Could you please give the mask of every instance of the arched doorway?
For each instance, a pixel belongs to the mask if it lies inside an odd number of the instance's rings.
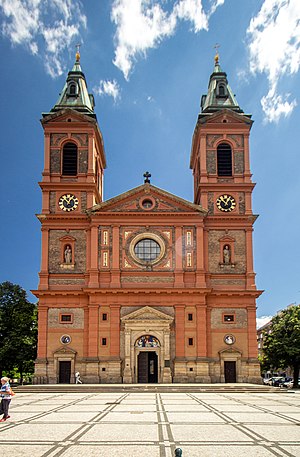
[[[144,335],[136,340],[135,345],[138,351],[137,356],[137,379],[138,383],[158,383],[158,355],[156,351],[160,349],[160,343],[158,339],[152,335]]]

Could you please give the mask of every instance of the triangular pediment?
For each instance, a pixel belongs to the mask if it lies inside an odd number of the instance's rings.
[[[74,355],[78,352],[67,346],[62,346],[53,352],[54,355],[64,354],[65,355],[69,354],[70,355]]]
[[[106,212],[129,212],[142,213],[146,214],[150,212],[153,213],[192,213],[190,212],[201,213],[206,216],[207,211],[201,207],[166,191],[156,187],[150,184],[146,183],[97,205],[88,210],[89,214],[94,214]]]
[[[45,113],[43,113],[43,117],[41,121],[42,125],[52,122],[60,122],[58,123],[66,122],[70,123],[81,122],[89,122],[93,124],[96,124],[96,119],[92,117],[82,113],[70,108],[66,108],[55,112]]]
[[[232,237],[228,235],[225,235],[220,238],[219,239],[220,242],[235,242],[235,238]]]
[[[140,321],[165,321],[172,322],[174,318],[154,308],[147,306],[146,306],[144,307],[132,312],[125,316],[120,319],[124,322],[124,323]]]
[[[212,124],[210,123],[217,124],[225,124],[229,123],[229,124],[233,123],[238,124],[247,124],[251,126],[253,122],[248,114],[241,113],[237,113],[229,109],[224,109],[213,113],[199,114],[199,123]]]

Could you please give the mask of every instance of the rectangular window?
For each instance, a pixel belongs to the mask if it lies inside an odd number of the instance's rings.
[[[73,323],[73,314],[60,314],[60,323]]]
[[[187,267],[191,267],[192,265],[192,255],[191,253],[187,253]]]
[[[193,321],[193,314],[192,313],[188,313],[188,321]]]
[[[226,323],[235,322],[235,315],[233,314],[223,314],[223,322]]]
[[[106,252],[103,252],[103,267],[107,267],[108,265],[108,252],[104,251]]]
[[[103,244],[106,245],[108,244],[108,231],[106,230],[104,231],[103,232]]]
[[[186,245],[189,246],[192,244],[192,235],[191,231],[187,231],[186,234]]]
[[[189,346],[193,346],[193,338],[188,338],[188,344]]]
[[[103,313],[102,315],[102,319],[103,321],[107,321],[107,313]]]
[[[107,345],[107,339],[106,338],[102,338],[102,345],[105,346]]]

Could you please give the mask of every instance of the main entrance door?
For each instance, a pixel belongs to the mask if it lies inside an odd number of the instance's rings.
[[[235,383],[236,381],[236,362],[234,361],[224,361],[224,369],[225,379],[225,383]]]
[[[152,351],[146,351],[138,353],[138,383],[158,383],[158,358],[156,352]]]
[[[59,361],[59,383],[65,383],[69,384],[70,383],[71,371],[71,361]]]

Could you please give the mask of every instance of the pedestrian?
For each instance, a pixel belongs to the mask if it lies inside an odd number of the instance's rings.
[[[75,383],[78,384],[82,384],[82,382],[80,378],[80,374],[81,373],[77,372],[75,374]]]
[[[0,423],[1,422],[7,421],[6,420],[11,417],[8,414],[9,407],[11,400],[11,388],[9,382],[9,378],[7,377],[2,377],[1,380],[1,399],[0,410],[0,414],[4,414],[2,419],[0,419]]]

